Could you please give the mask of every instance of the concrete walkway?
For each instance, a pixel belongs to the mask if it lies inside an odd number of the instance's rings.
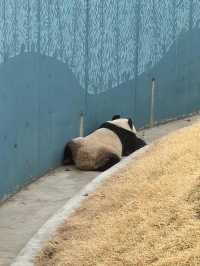
[[[48,219],[72,197],[95,177],[99,174],[96,172],[82,172],[69,167],[67,172],[65,168],[60,168],[41,178],[18,193],[0,206],[0,266],[5,266],[9,265],[28,241]],[[200,119],[200,116],[193,116],[193,117],[173,122],[150,129],[141,131],[140,133],[145,139],[149,143],[156,139],[161,137],[172,131],[189,125],[198,119]]]

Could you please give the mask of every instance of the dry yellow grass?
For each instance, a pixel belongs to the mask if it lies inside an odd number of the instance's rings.
[[[200,265],[200,124],[199,122],[189,128],[171,134],[166,138],[158,142],[139,159],[133,161],[126,167],[113,176],[84,202],[82,206],[59,230],[57,234],[44,248],[39,255],[36,262],[36,266],[62,266],[66,265],[75,266],[99,266],[158,265]]]

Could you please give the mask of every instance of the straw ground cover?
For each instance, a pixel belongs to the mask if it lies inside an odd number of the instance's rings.
[[[158,141],[143,155],[129,163],[126,167],[115,174],[85,201],[80,209],[60,227],[57,233],[51,241],[47,243],[36,259],[36,266],[62,266],[67,265],[74,266],[85,265],[83,266],[138,265],[200,265],[200,122],[180,131],[174,132],[164,139]]]

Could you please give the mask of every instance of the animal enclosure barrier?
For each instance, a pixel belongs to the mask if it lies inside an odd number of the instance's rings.
[[[123,116],[132,116],[137,127],[142,127],[199,111],[200,91],[200,77],[199,73],[200,65],[200,1],[195,0],[55,0],[0,0],[0,142],[1,146],[0,159],[0,199],[15,191],[23,185],[53,167],[59,165],[64,145],[67,140],[80,134],[86,133],[95,128],[104,121],[110,119],[113,114],[119,113]],[[152,78],[155,78],[154,97],[152,100]]]

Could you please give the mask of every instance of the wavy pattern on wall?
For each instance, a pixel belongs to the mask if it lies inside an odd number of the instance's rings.
[[[200,1],[195,0],[120,0],[6,0],[0,0],[0,63],[6,62],[10,58],[23,53],[28,53],[35,52],[49,56],[66,63],[73,72],[78,80],[83,89],[86,87],[89,93],[96,94],[117,86],[132,79],[155,66],[165,55],[181,33],[186,32],[195,27],[199,27],[200,9]]]

